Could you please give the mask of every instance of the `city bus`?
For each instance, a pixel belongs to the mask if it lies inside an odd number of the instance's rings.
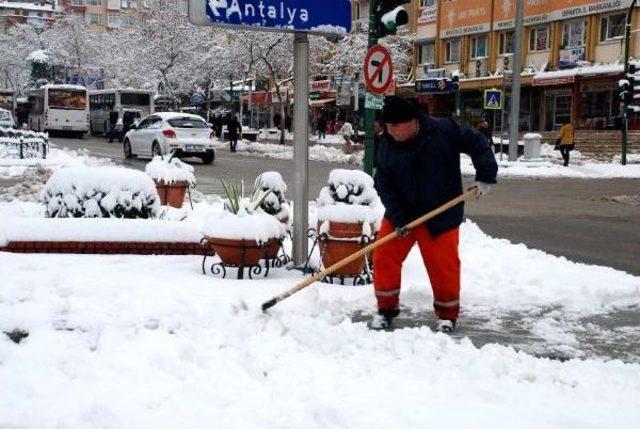
[[[84,86],[64,84],[48,84],[38,89],[30,91],[28,96],[29,108],[28,122],[30,129],[37,131],[62,131],[75,134],[80,137],[89,130],[89,108],[87,100],[87,91]]]
[[[125,111],[131,111],[138,112],[143,118],[155,112],[154,100],[152,91],[131,89],[107,89],[105,90],[93,90],[89,92],[90,120],[90,132],[96,134],[106,134],[108,131],[109,113],[113,111],[118,112],[119,123],[121,122]]]

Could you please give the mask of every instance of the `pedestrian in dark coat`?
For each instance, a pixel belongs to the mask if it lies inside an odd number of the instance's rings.
[[[135,112],[130,111],[126,111],[123,115],[123,127],[121,135],[119,136],[119,140],[121,143],[124,137],[130,129],[133,124],[135,120]]]
[[[240,131],[241,131],[241,125],[236,116],[233,116],[227,126],[228,135],[230,143],[230,151],[234,154],[236,151],[237,143]]]
[[[113,143],[115,134],[116,132],[117,123],[119,116],[118,112],[116,111],[111,111],[109,114],[109,143]]]
[[[292,119],[290,115],[286,115],[285,118],[285,126],[286,130],[290,133],[292,129]]]
[[[327,121],[323,114],[322,116],[318,118],[316,127],[318,135],[318,140],[326,139],[326,135]]]
[[[371,328],[387,328],[398,313],[402,263],[415,243],[419,246],[434,293],[434,306],[438,321],[437,329],[443,332],[453,332],[459,314],[460,276],[460,263],[458,255],[459,226],[463,219],[463,202],[430,220],[426,224],[407,231],[403,226],[460,195],[463,191],[460,161],[460,153],[469,154],[476,170],[475,178],[479,196],[489,192],[491,184],[496,183],[497,165],[494,155],[484,136],[468,127],[459,125],[450,119],[438,119],[424,115],[412,102],[393,96],[385,104],[381,118],[387,131],[378,148],[375,181],[375,187],[385,208],[385,212],[378,238],[396,231],[400,237],[373,252],[374,287],[378,305],[378,313],[371,322]]]

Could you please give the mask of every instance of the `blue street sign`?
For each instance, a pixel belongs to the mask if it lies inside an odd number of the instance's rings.
[[[501,110],[503,102],[503,91],[495,89],[484,90],[484,109],[489,110]]]
[[[192,24],[203,26],[229,26],[240,27],[247,30],[267,30],[287,32],[304,32],[323,35],[336,34],[345,34],[351,31],[351,2],[346,0],[203,0],[189,0],[189,19]]]
[[[447,78],[430,78],[428,79],[416,80],[415,83],[416,93],[440,94],[444,94],[451,93],[455,92],[452,80]]]

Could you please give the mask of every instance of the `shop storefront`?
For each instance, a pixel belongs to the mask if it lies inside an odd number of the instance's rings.
[[[617,78],[614,77],[607,80],[585,80],[580,82],[580,107],[579,128],[586,129],[606,130],[621,129],[620,106],[618,91]]]

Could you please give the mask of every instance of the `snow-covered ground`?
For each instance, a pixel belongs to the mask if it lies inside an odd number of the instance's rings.
[[[0,427],[51,428],[74,427],[205,427],[246,428],[260,427],[351,428],[425,427],[430,426],[548,428],[595,428],[634,427],[640,420],[640,365],[598,358],[574,359],[563,362],[536,357],[493,343],[479,348],[468,339],[457,339],[434,333],[426,326],[386,332],[369,331],[364,322],[353,322],[353,314],[372,312],[375,301],[371,288],[315,284],[276,306],[266,316],[258,310],[261,303],[303,279],[299,273],[275,268],[267,279],[241,281],[201,275],[198,257],[31,255],[0,253],[0,327],[6,332],[21,330],[30,335],[17,345],[5,335],[0,336]],[[485,235],[470,221],[462,226],[461,257],[463,264],[463,322],[488,313],[498,325],[501,317],[518,311],[526,313],[552,308],[531,331],[547,340],[548,347],[576,348],[576,339],[563,330],[563,321],[609,312],[639,304],[640,278],[607,268],[582,265]],[[404,267],[402,301],[405,313],[430,314],[432,294],[419,255],[414,249]],[[496,254],[508,265],[497,263]]]
[[[36,168],[56,169],[62,166],[95,166],[112,165],[114,161],[104,158],[97,158],[89,155],[89,150],[77,151],[66,149],[51,148],[46,159],[38,159],[34,158],[26,159],[20,159],[0,158],[0,178],[11,178],[24,176],[30,170]]]

